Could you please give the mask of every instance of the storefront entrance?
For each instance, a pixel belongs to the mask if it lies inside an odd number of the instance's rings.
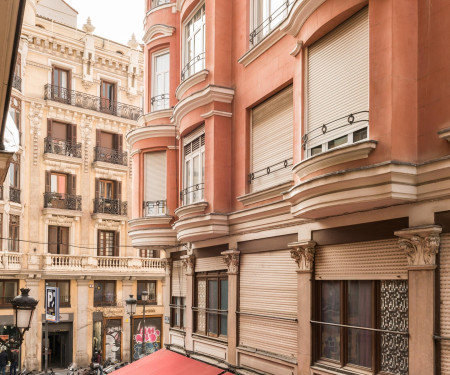
[[[48,368],[66,368],[72,361],[72,347],[73,349],[72,323],[59,323],[57,324],[49,324],[49,331],[48,336],[49,340],[48,353]],[[43,344],[42,353],[42,369],[45,365],[44,346]],[[43,342],[44,344],[45,332],[45,325],[43,325]]]

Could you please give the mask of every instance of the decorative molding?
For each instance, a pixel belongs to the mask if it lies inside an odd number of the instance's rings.
[[[315,10],[319,8],[326,0],[303,0],[294,2],[293,6],[288,16],[281,24],[279,28],[281,32],[291,35],[295,37],[299,32],[301,28],[306,21],[312,14]]]
[[[150,228],[129,230],[128,233],[133,247],[142,248],[147,248],[151,249],[158,248],[165,249],[176,245],[176,232],[172,229],[170,227],[166,228],[148,227]]]
[[[168,37],[172,36],[175,31],[174,27],[162,24],[155,24],[148,28],[148,29],[145,33],[142,39],[143,39],[144,44],[149,44],[156,40],[157,40],[164,37]]]
[[[282,193],[288,190],[293,184],[293,179],[291,181],[274,186],[263,190],[250,193],[237,197],[237,200],[242,203],[246,206],[252,204],[266,200],[278,197],[282,198]]]
[[[200,241],[229,235],[228,215],[215,213],[206,214],[180,219],[173,224],[173,228],[177,231],[177,239],[181,242]]]
[[[97,217],[93,217],[94,221],[95,219],[95,225],[94,223],[95,228],[102,230],[106,230],[119,231],[121,226],[124,222],[119,220],[104,219],[104,218]]]
[[[396,236],[400,237],[399,242],[399,246],[406,254],[409,266],[413,267],[434,266],[436,265],[436,255],[438,252],[440,244],[440,233],[442,232],[442,228],[437,225],[432,225],[428,226],[425,226],[409,228],[394,232]]]
[[[128,165],[122,165],[99,161],[96,161],[92,163],[92,165],[95,170],[97,174],[101,174],[111,176],[121,176],[127,173],[129,168]]]
[[[199,214],[204,213],[209,203],[205,202],[198,202],[191,204],[187,205],[178,207],[175,211],[175,215],[181,218],[187,215],[192,214]]]
[[[132,148],[136,142],[147,139],[152,138],[170,137],[175,138],[176,134],[176,129],[174,125],[166,124],[168,125],[154,125],[144,126],[133,130],[127,133],[126,138],[128,143]]]
[[[175,91],[175,95],[178,100],[181,100],[185,93],[190,89],[197,84],[202,82],[205,81],[209,73],[209,71],[205,69],[202,70],[194,74],[183,81],[178,86]]]
[[[185,268],[185,272],[187,276],[193,276],[195,272],[195,255],[191,254],[192,255],[187,255],[181,256],[181,259],[183,263],[183,267]]]
[[[154,215],[156,216],[145,217],[133,219],[128,221],[129,227],[131,228],[135,228],[140,226],[151,225],[168,225],[173,218],[172,216],[166,215]]]
[[[33,153],[33,166],[38,166],[39,146],[39,138],[41,129],[43,110],[43,105],[31,101],[28,117],[30,121],[30,134],[32,135]]]
[[[172,259],[168,258],[163,258],[162,261],[162,265],[164,268],[167,276],[170,276],[172,273]]]
[[[82,215],[82,211],[74,210],[70,210],[55,208],[44,208],[42,212],[44,216],[50,217],[51,216],[63,216],[68,218],[71,217],[75,218],[75,220],[79,220],[79,219]]]
[[[300,52],[303,46],[303,41],[299,40],[297,40],[296,45],[292,51],[290,53],[291,56],[296,57]]]
[[[236,250],[228,250],[220,253],[223,255],[223,260],[225,264],[226,264],[228,268],[228,272],[226,272],[230,275],[237,275],[239,272],[240,255],[240,251]]]
[[[46,214],[48,215],[44,216],[45,220],[45,224],[49,225],[64,226],[70,226],[80,218],[76,217],[72,217],[63,215],[51,214]]]
[[[169,119],[172,117],[173,113],[173,109],[171,109],[173,108],[155,111],[150,112],[143,115],[138,118],[138,126],[141,127],[146,126],[147,123],[164,119]]]
[[[450,142],[450,127],[444,129],[442,129],[437,132],[438,136],[442,139],[445,139]]]
[[[299,271],[307,271],[309,272],[313,270],[314,266],[315,250],[316,242],[307,240],[309,241],[304,241],[287,244],[289,248],[291,248],[290,252],[291,254],[291,258],[294,259],[297,264]]]
[[[44,153],[43,158],[47,165],[51,168],[46,170],[56,169],[62,172],[66,171],[71,174],[76,173],[75,171],[79,170],[80,166],[82,163],[82,159],[74,157],[63,155],[48,153]]]
[[[172,8],[176,5],[172,3],[167,3],[169,4],[160,5],[149,10],[146,14],[146,16],[144,20],[146,22],[148,16],[153,13],[158,11],[159,10],[168,8]]]
[[[230,112],[220,111],[216,110],[212,110],[208,112],[199,116],[203,117],[202,118],[206,119],[213,116],[220,116],[230,118],[232,117],[232,113]]]
[[[89,150],[92,143],[93,129],[93,120],[92,116],[88,116],[83,114],[81,117],[80,128],[82,143],[83,155],[84,173],[89,173]]]

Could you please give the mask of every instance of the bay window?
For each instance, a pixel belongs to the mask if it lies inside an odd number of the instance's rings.
[[[162,110],[169,108],[169,94],[170,56],[169,52],[165,51],[163,52],[158,52],[153,55],[153,59],[152,82],[152,96],[151,101],[152,111]]]
[[[184,158],[183,189],[180,195],[183,205],[187,205],[197,202],[202,201],[204,197],[205,156],[205,141],[204,126],[185,137],[183,144],[184,150]]]
[[[201,7],[194,11],[193,15],[190,17],[185,25],[184,32],[185,32],[184,39],[184,52],[183,65],[184,67],[181,74],[181,79],[182,81],[205,68],[205,6],[204,3]]]
[[[164,215],[167,213],[166,206],[166,174],[167,158],[166,151],[157,151],[153,152],[144,153],[144,188],[143,217],[151,216]]]

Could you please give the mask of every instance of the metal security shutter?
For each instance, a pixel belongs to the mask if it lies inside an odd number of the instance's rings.
[[[440,335],[444,337],[450,337],[450,234],[445,234],[441,236],[441,243],[439,251],[440,269]],[[450,375],[450,341],[444,340],[440,340],[441,373],[443,375]]]
[[[315,278],[326,280],[359,280],[366,279],[373,280],[408,279],[406,254],[399,247],[397,239],[384,240],[335,245],[325,246],[318,246],[316,249],[315,264]]]
[[[225,270],[228,268],[227,267],[223,260],[223,257],[219,256],[219,257],[198,258],[196,259],[195,268],[195,272],[203,272],[221,270]]]
[[[166,199],[166,151],[159,151],[157,152],[152,152],[144,154],[145,182],[145,186],[144,201],[157,201]]]
[[[252,126],[251,157],[252,159],[251,168],[254,178],[251,182],[251,190],[254,191],[262,190],[288,181],[292,179],[291,167],[293,154],[293,88],[291,86],[278,93],[256,107],[252,111]],[[266,174],[266,169],[273,165],[272,170],[270,174]],[[287,166],[284,168],[283,161],[288,160]],[[265,171],[257,173],[260,169]]]
[[[239,308],[240,312],[246,312],[255,314],[291,318],[297,318],[297,281],[296,264],[291,258],[289,250],[267,252],[241,255],[240,266],[240,285]],[[239,321],[239,345],[288,356],[295,356],[297,351],[297,323],[294,321],[264,318],[240,314]],[[268,327],[270,327],[270,341],[268,337]]]
[[[322,125],[356,112],[369,110],[369,34],[368,9],[365,8],[337,27],[308,48],[307,85],[307,132],[318,128],[318,133],[310,134],[309,148],[319,145],[360,128],[362,123],[347,125],[336,131],[331,131],[332,125],[328,125],[327,134],[322,135]]]
[[[185,271],[182,264],[182,261],[174,261],[172,267],[172,296],[179,297],[185,297],[186,295],[186,278]]]
[[[205,133],[205,127],[206,126],[202,125],[200,126],[185,136],[183,138],[183,146],[186,145],[203,134]]]

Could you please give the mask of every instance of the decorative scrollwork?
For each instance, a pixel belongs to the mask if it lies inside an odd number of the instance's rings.
[[[399,246],[404,252],[410,266],[432,266],[436,264],[436,255],[438,252],[440,244],[440,239],[439,235],[442,229],[438,226],[429,226],[423,227],[411,228],[395,232],[395,235],[400,237],[399,242]]]
[[[127,166],[127,152],[114,149],[111,149],[103,147],[96,146],[94,149],[94,161],[101,161],[110,163],[115,164]]]
[[[235,274],[235,275],[239,273],[240,255],[240,251],[234,250],[229,250],[221,253],[223,256],[223,260],[226,265],[227,265],[228,269],[228,274]]]
[[[291,249],[290,251],[291,257],[297,264],[299,270],[306,271],[312,271],[313,269],[315,254],[315,249],[316,243],[313,241],[307,241],[301,242],[292,243],[288,245]]]
[[[94,213],[101,213],[115,215],[122,215],[127,216],[127,203],[120,200],[113,199],[99,198],[95,198],[94,201]]]

